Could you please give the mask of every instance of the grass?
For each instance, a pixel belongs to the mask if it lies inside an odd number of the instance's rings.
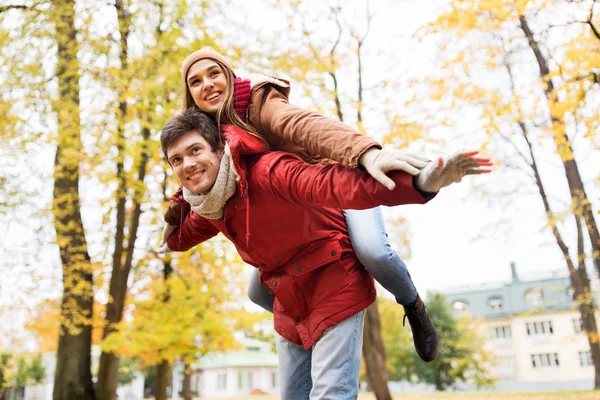
[[[600,400],[600,391],[566,391],[564,392],[523,393],[508,393],[478,392],[468,393],[464,392],[440,393],[414,394],[399,394],[394,396],[394,400],[464,400],[462,399],[471,400],[534,400]],[[253,396],[237,398],[230,398],[227,400],[279,400],[279,396],[262,396]],[[375,400],[374,395],[366,393],[360,393],[358,400]],[[217,399],[204,398],[201,400],[215,400]]]

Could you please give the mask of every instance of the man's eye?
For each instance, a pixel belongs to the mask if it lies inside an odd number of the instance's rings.
[[[200,152],[201,148],[199,147],[194,147],[192,150],[193,153],[196,153]]]

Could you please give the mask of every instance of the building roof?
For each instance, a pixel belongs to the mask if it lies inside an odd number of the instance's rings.
[[[472,316],[487,318],[496,318],[530,312],[568,310],[575,307],[571,294],[570,280],[568,276],[555,276],[521,281],[516,273],[515,265],[511,265],[513,272],[513,281],[506,283],[497,283],[476,285],[460,288],[456,288],[446,291],[445,295],[455,311],[459,312],[461,307],[466,307]]]
[[[209,354],[201,358],[200,361],[193,366],[194,369],[200,369],[204,370],[209,369],[215,369],[233,367],[279,367],[277,353],[269,352],[246,350],[237,350],[220,353],[215,353]]]
[[[236,340],[242,345],[243,349],[234,350],[209,354],[201,358],[197,363],[193,365],[193,369],[199,369],[203,370],[210,369],[216,369],[234,367],[278,367],[278,358],[276,353],[272,351],[272,344],[261,340],[236,335]]]

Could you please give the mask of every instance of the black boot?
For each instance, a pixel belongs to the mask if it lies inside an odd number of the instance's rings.
[[[403,323],[403,327],[407,316],[412,330],[414,345],[419,357],[426,362],[431,362],[436,358],[438,350],[438,341],[436,332],[428,313],[425,305],[419,296],[414,302],[407,305],[403,305],[405,312]]]

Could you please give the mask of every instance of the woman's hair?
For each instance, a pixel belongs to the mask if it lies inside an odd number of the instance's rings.
[[[221,69],[224,74],[225,74],[227,83],[224,95],[224,100],[216,114],[215,119],[220,132],[221,124],[231,124],[252,134],[259,136],[255,128],[251,125],[243,120],[237,113],[234,107],[234,87],[235,73],[229,66],[218,60],[211,58]],[[186,76],[184,76],[184,90],[185,92],[183,106],[184,110],[191,108],[198,108],[195,103],[188,86]]]

